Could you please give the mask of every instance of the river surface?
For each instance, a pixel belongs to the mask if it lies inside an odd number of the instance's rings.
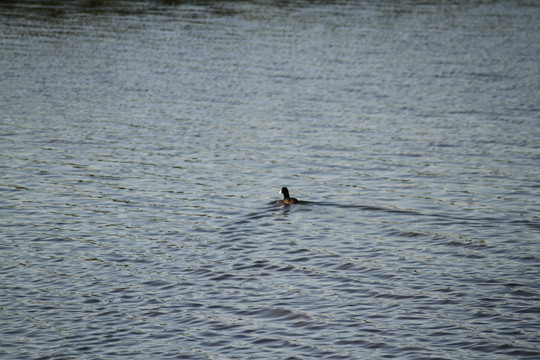
[[[1,1],[0,16],[0,359],[540,359],[540,6],[534,1],[457,1],[453,2],[367,1]],[[278,190],[285,185],[300,204],[281,205]]]

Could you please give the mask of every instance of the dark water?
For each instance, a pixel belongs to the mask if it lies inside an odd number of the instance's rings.
[[[287,2],[18,1],[0,3],[0,357],[7,359],[374,359],[538,359],[540,355],[540,173],[540,9],[536,2],[405,2],[401,1]],[[275,204],[282,185],[305,203],[289,206]]]

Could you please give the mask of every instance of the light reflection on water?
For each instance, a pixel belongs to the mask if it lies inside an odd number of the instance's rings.
[[[115,1],[95,6],[58,2],[51,5],[32,1],[1,5],[1,120],[0,124],[2,299],[0,355],[10,358],[354,358],[537,358],[538,308],[538,81],[538,7],[500,3],[441,5],[386,2],[375,5],[360,2],[267,4],[246,2],[172,3],[139,2],[129,5]],[[293,206],[276,205],[279,187],[286,185],[303,203]]]

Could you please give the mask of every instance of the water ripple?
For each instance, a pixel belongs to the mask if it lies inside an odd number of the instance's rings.
[[[100,358],[167,359],[314,359],[394,358],[485,359],[538,359],[539,268],[538,165],[538,7],[495,3],[416,6],[411,2],[272,3],[227,1],[203,3],[139,1],[128,8],[121,1],[60,3],[0,2],[2,117],[0,121],[0,281],[0,357],[12,359]],[[286,185],[301,202],[290,206],[279,203],[278,189]]]

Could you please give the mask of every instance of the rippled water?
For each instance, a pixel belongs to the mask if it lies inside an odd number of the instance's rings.
[[[539,212],[540,106],[540,9],[535,2],[455,2],[450,5],[396,1],[292,2],[17,1],[0,3],[0,280],[0,357],[8,359],[352,359],[405,358],[472,359],[536,359],[540,357],[540,219]],[[304,202],[287,207],[276,203],[283,185]]]

